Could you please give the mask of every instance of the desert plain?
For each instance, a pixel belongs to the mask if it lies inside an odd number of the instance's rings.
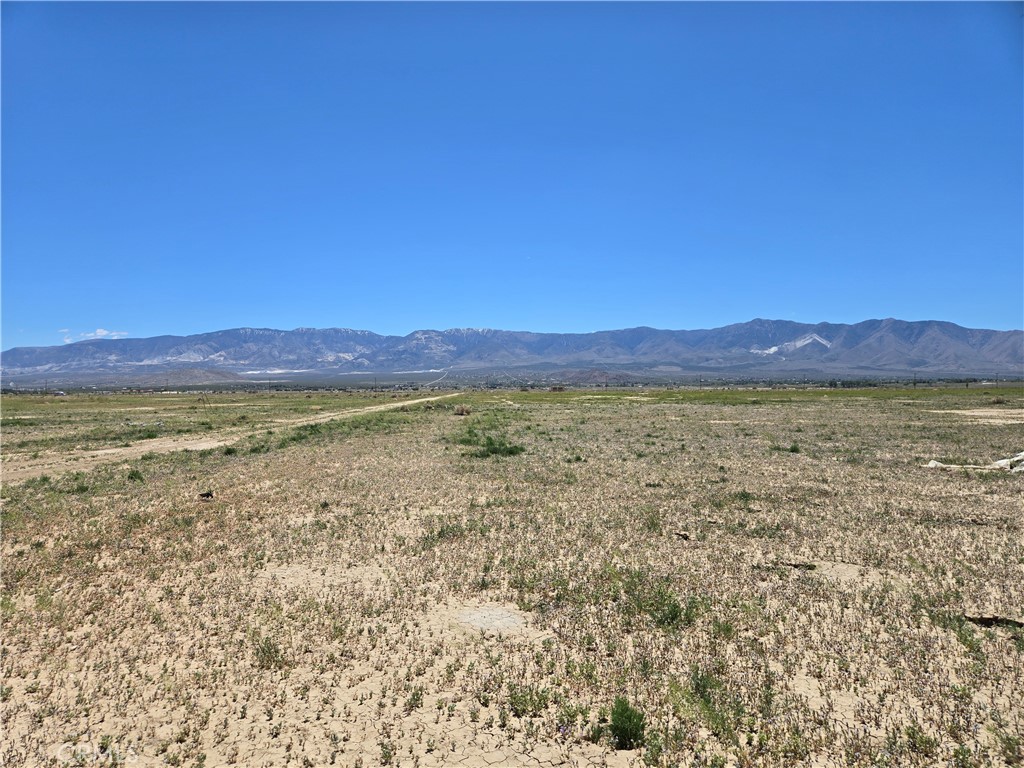
[[[1,755],[4,765],[339,766],[998,766],[1024,763],[1024,472],[926,467],[929,462],[982,466],[1024,451],[1024,390],[977,386],[968,389],[674,390],[482,391],[392,394],[361,392],[3,396]]]

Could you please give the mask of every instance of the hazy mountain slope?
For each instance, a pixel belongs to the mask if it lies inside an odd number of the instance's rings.
[[[966,329],[952,323],[936,321],[871,320],[851,325],[756,319],[749,322],[702,330],[662,330],[644,327],[580,334],[560,334],[480,329],[419,330],[402,337],[341,328],[281,330],[241,328],[187,336],[162,336],[142,339],[92,340],[52,347],[16,348],[3,352],[0,361],[5,379],[105,371],[113,377],[143,368],[152,371],[188,368],[216,370],[219,376],[283,375],[289,372],[390,372],[442,369],[471,370],[536,366],[630,366],[638,370],[668,366],[683,370],[719,370],[725,372],[833,372],[1010,375],[1024,375],[1024,332]]]

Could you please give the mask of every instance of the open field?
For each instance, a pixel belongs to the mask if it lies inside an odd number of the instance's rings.
[[[1024,751],[1024,473],[925,469],[925,463],[986,464],[1022,451],[1022,390],[633,391],[481,392],[371,411],[384,397],[333,394],[194,397],[3,399],[2,578],[2,757],[5,765],[359,766],[502,765],[1020,765]],[[148,440],[216,438],[206,450],[145,450]],[[89,463],[83,453],[133,448]],[[159,421],[170,434],[135,434]]]
[[[276,396],[272,394],[209,395],[149,395],[141,406],[139,395],[66,397],[22,396],[9,398],[3,414],[4,480],[15,481],[55,472],[89,469],[113,461],[184,450],[198,451],[221,448],[270,429],[312,425],[358,414],[402,408],[406,403],[432,401],[454,395],[416,396],[409,394],[361,394],[345,393]]]

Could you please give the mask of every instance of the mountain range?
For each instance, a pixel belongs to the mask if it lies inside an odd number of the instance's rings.
[[[192,335],[126,339],[93,339],[58,346],[13,348],[0,353],[3,384],[30,384],[41,381],[131,383],[173,377],[175,381],[194,384],[254,380],[328,380],[353,374],[388,374],[431,371],[470,374],[496,370],[545,371],[592,369],[659,373],[665,375],[707,374],[728,377],[784,377],[788,375],[885,377],[893,375],[950,376],[1024,376],[1024,332],[971,329],[940,321],[870,320],[854,324],[804,324],[791,321],[756,319],[749,322],[702,330],[661,330],[647,327],[573,334],[476,329],[420,330],[404,336],[386,336],[362,330],[299,328],[291,331],[243,328]]]

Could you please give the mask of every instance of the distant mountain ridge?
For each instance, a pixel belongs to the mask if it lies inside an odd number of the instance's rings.
[[[386,336],[363,330],[299,328],[291,331],[243,328],[185,336],[163,336],[133,339],[93,339],[60,346],[15,348],[0,353],[3,381],[41,377],[103,375],[113,380],[145,371],[156,376],[164,370],[208,370],[211,376],[237,380],[302,373],[328,376],[364,372],[388,373],[429,370],[472,371],[516,368],[609,366],[728,374],[851,373],[865,376],[912,372],[927,375],[1024,375],[1024,331],[973,330],[943,321],[870,320],[851,325],[757,319],[748,322],[701,330],[661,330],[647,327],[573,334],[478,329],[418,330],[404,336]]]

